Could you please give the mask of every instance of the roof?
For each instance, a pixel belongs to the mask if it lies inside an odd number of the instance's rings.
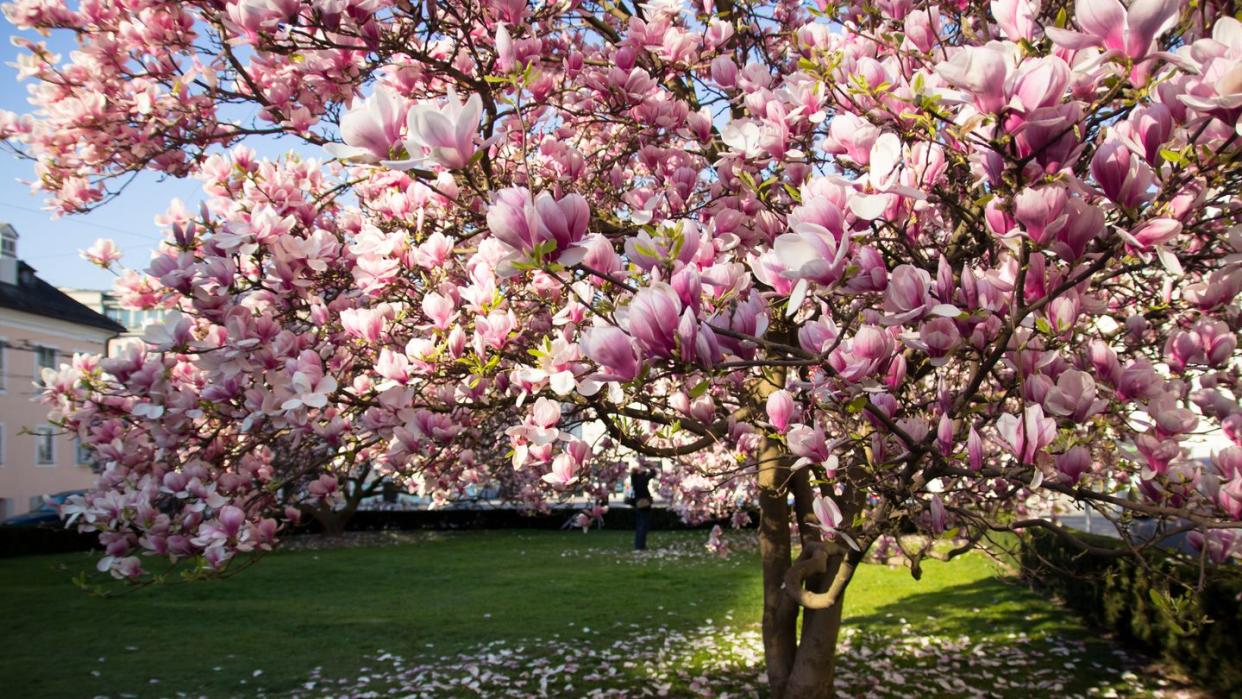
[[[0,307],[109,331],[120,334],[127,330],[124,326],[73,299],[36,275],[35,270],[24,262],[18,261],[17,285],[0,282]]]

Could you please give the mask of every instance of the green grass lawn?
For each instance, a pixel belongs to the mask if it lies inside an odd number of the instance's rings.
[[[653,659],[626,667],[624,660],[637,647],[665,644],[659,654],[674,697],[693,691],[698,676],[753,694],[759,670],[754,655],[761,591],[757,555],[751,547],[722,560],[697,554],[705,537],[702,532],[654,532],[657,553],[638,560],[627,551],[628,532],[491,531],[427,535],[415,544],[279,552],[233,578],[142,588],[108,599],[90,596],[71,585],[71,576],[93,564],[90,554],[73,554],[0,560],[0,616],[6,648],[0,659],[3,694],[14,697],[237,695],[318,695],[332,678],[394,684],[398,672],[417,662],[449,675],[473,663],[514,674],[545,666],[562,646],[580,649],[589,666],[557,675],[549,696],[571,695],[588,687],[660,689]],[[942,683],[929,694],[954,695],[952,662],[985,669],[995,664],[997,695],[1024,696],[1006,689],[1009,680],[1053,663],[1067,694],[1093,687],[1135,692],[1119,675],[1128,668],[1110,644],[1091,638],[1071,617],[1018,586],[1001,580],[985,557],[973,554],[950,564],[928,563],[922,581],[913,581],[906,570],[871,564],[860,569],[846,599],[847,624],[859,630],[842,662],[858,693],[910,695],[908,667]],[[429,690],[429,695],[473,694],[466,690]],[[608,676],[593,683],[582,676],[599,671]],[[429,681],[407,673],[406,685]],[[729,654],[730,678],[719,663]]]

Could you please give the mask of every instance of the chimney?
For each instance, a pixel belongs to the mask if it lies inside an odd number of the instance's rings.
[[[18,285],[18,270],[19,262],[16,251],[17,247],[18,234],[10,223],[0,223],[0,283]]]

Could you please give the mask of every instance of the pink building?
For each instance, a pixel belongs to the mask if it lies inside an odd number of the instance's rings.
[[[17,234],[10,224],[0,222],[0,519],[38,508],[43,495],[92,487],[95,477],[88,455],[79,448],[73,435],[66,435],[47,421],[47,408],[35,400],[41,369],[70,361],[75,353],[107,354],[109,341],[126,330],[122,325],[88,308],[39,278],[31,267],[16,257]]]

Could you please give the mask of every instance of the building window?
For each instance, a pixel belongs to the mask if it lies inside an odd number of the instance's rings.
[[[75,439],[76,464],[81,465],[91,465],[94,461],[94,453],[79,439]]]
[[[35,434],[36,444],[36,463],[39,465],[55,465],[54,442],[54,435],[51,426],[44,426],[37,429]]]
[[[0,423],[0,466],[3,466],[5,462],[5,453],[6,441],[3,423]]]
[[[4,340],[0,340],[0,392],[3,392],[7,387],[7,365],[8,343]]]
[[[16,240],[7,236],[0,238],[0,256],[9,257],[16,257]]]
[[[41,387],[43,386],[42,374],[42,370],[46,368],[55,369],[57,365],[56,350],[53,348],[39,346],[35,348],[35,384]]]

